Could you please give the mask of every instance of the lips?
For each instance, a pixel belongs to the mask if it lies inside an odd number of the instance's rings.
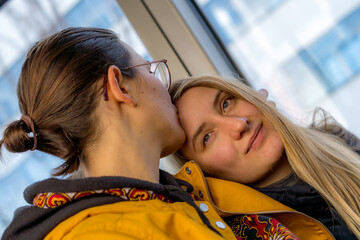
[[[248,153],[252,147],[252,146],[258,135],[262,127],[262,123],[260,124],[255,128],[254,132],[249,141],[248,147],[247,148],[246,153]]]

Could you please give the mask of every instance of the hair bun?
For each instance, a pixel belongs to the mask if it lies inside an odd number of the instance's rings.
[[[36,147],[35,140],[36,142],[36,137],[35,132],[30,128],[29,130],[28,124],[23,120],[18,120],[9,124],[5,130],[3,135],[2,144],[4,144],[7,150],[8,150],[15,153],[24,152],[30,150],[34,150]],[[30,133],[32,132],[33,136],[31,136],[27,133],[31,132]]]

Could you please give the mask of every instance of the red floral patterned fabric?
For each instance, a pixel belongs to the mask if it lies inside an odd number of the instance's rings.
[[[56,192],[40,193],[36,195],[33,201],[33,205],[37,206],[41,208],[54,208],[62,205],[74,200],[91,195],[98,194],[107,194],[120,197],[125,200],[132,201],[142,201],[146,200],[159,199],[166,202],[172,202],[172,200],[168,198],[163,195],[155,193],[149,190],[144,190],[133,188],[112,188],[114,189],[98,190],[94,190],[78,192],[66,192],[68,193]]]
[[[300,240],[292,232],[275,219],[262,215],[252,215],[239,215],[223,218],[231,228],[236,235],[238,240]]]

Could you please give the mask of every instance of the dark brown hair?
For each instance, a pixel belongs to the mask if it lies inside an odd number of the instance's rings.
[[[83,154],[84,147],[92,143],[96,137],[99,128],[94,111],[102,95],[102,86],[100,82],[110,66],[115,65],[121,69],[130,65],[130,54],[115,33],[109,30],[96,28],[67,28],[33,45],[30,49],[24,62],[18,84],[17,92],[19,100],[20,112],[29,116],[33,119],[35,126],[35,132],[38,140],[37,149],[64,159],[64,163],[56,169],[55,175],[59,175],[71,173],[77,170]],[[32,149],[34,142],[34,138],[28,134],[29,130],[24,121],[18,120],[9,124],[5,130],[3,138],[0,142],[0,149],[3,144],[11,152],[22,152]],[[128,76],[132,77],[132,72],[127,72]]]

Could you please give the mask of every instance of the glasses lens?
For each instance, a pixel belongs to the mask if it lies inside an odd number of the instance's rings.
[[[160,79],[166,88],[168,89],[170,82],[170,77],[168,69],[165,63],[161,62],[157,65],[157,66],[155,70],[155,76]]]

